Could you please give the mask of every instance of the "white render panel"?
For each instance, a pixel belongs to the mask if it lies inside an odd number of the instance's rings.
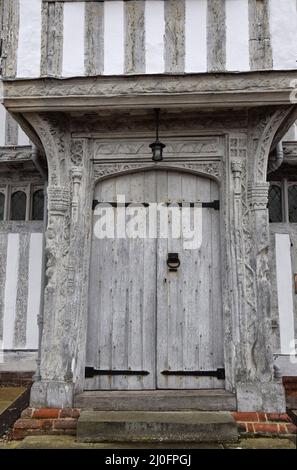
[[[30,145],[30,141],[28,137],[20,126],[18,126],[18,145],[23,146],[25,146]]]
[[[19,234],[10,233],[8,236],[7,259],[6,266],[6,278],[5,282],[4,305],[3,332],[3,349],[13,349],[13,342],[15,322],[16,312],[16,304],[19,261]]]
[[[273,69],[296,69],[297,65],[297,9],[296,0],[270,0],[270,27],[273,57]]]
[[[85,72],[84,67],[84,32],[85,2],[76,2],[74,3],[65,3],[64,6],[63,40],[63,59],[62,74],[64,77],[79,76],[83,76]]]
[[[4,146],[5,144],[5,138],[6,120],[6,111],[3,105],[1,103],[0,106],[0,146]]]
[[[41,293],[41,280],[42,258],[43,234],[39,233],[32,233],[30,239],[29,262],[28,296],[27,311],[26,341],[26,349],[38,349],[38,332],[37,317],[39,313]]]
[[[207,0],[201,0],[198,2],[195,0],[186,0],[185,5],[185,70],[187,73],[202,72],[207,72]]]
[[[19,34],[17,60],[17,76],[20,77],[29,78],[40,77],[41,46],[41,0],[19,0],[19,6],[20,10],[19,19]]]
[[[146,73],[151,74],[164,72],[164,39],[165,29],[164,8],[164,4],[163,0],[147,0],[145,4],[145,49],[146,69]]]
[[[124,2],[122,1],[117,0],[104,3],[104,75],[116,75],[124,73]]]
[[[249,59],[249,31],[248,0],[226,0],[226,69],[229,71],[246,71],[250,70]]]
[[[290,354],[292,351],[292,345],[294,345],[294,315],[293,306],[292,283],[291,248],[290,238],[289,234],[275,234],[276,250],[276,267],[277,289],[279,316],[279,324],[280,334],[281,354]]]

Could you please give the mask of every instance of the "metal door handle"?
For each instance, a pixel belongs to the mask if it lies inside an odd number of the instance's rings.
[[[168,253],[167,262],[167,266],[169,267],[169,271],[174,272],[176,272],[180,265],[179,254],[177,253]]]

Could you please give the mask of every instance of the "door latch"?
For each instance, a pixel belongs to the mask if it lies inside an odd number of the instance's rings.
[[[169,271],[172,272],[176,272],[180,265],[180,262],[178,253],[168,253],[167,262],[167,266],[169,267]]]

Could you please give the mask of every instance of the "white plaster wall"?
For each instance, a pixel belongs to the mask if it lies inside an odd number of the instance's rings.
[[[270,0],[270,23],[271,39],[273,54],[273,69],[297,69],[297,11],[296,0]]]
[[[0,294],[3,299],[3,316],[0,320],[3,326],[3,338],[0,338],[0,349],[9,350],[36,350],[38,347],[38,329],[37,318],[39,313],[41,293],[43,234],[32,232],[29,237],[24,260],[20,256],[20,249],[21,237],[25,237],[26,229],[19,233],[14,233],[2,234],[2,244],[7,236],[6,252],[7,252],[4,274],[0,287]],[[28,282],[27,287],[22,294],[22,298],[18,298],[18,290],[19,282],[23,282],[19,275],[21,263],[28,271]],[[20,335],[26,337],[25,345],[14,344],[14,336],[20,327],[23,335]],[[21,301],[25,306],[25,313],[26,317],[19,325],[16,321]]]
[[[85,2],[77,2],[73,3],[64,3],[63,30],[63,57],[62,74],[64,77],[79,76],[83,76],[85,71],[84,66],[84,29],[85,7]]]
[[[117,0],[116,1],[104,3],[104,74],[109,75],[124,74],[124,2]]]
[[[293,278],[291,256],[291,243],[289,234],[285,234],[275,233],[275,240],[276,272],[279,319],[280,343],[280,354],[290,354],[294,346],[294,318],[293,295]]]
[[[226,69],[229,71],[247,71],[250,69],[249,60],[249,31],[248,8],[248,0],[226,0]]]
[[[164,39],[165,29],[164,8],[164,4],[163,0],[147,0],[145,4],[145,53],[146,73],[151,74],[164,72]]]
[[[0,146],[4,146],[5,144],[5,135],[6,117],[6,111],[3,105],[1,103],[0,106]]]
[[[36,349],[38,346],[38,332],[37,317],[39,313],[40,306],[42,266],[42,260],[43,234],[39,233],[32,233],[30,239],[29,262],[28,296],[27,305],[26,341],[26,349]]]
[[[296,0],[269,0],[269,18],[274,69],[297,69],[297,15]],[[19,39],[17,55],[17,78],[32,78],[40,76],[41,42],[41,0],[20,0]],[[185,38],[185,69],[179,72],[198,73],[207,72],[207,57],[208,53],[207,32],[211,25],[207,25],[207,0],[185,0],[184,34]],[[64,2],[63,27],[63,50],[62,77],[85,76],[85,68],[85,1]],[[249,42],[249,15],[248,8],[249,0],[226,0],[226,66],[224,71],[250,71]],[[102,39],[104,60],[103,75],[120,75],[124,73],[125,51],[125,39],[124,0],[105,0],[104,5],[104,35]],[[164,73],[165,22],[164,13],[164,0],[145,0],[145,47],[143,54],[146,66],[145,72],[149,74]],[[171,38],[171,48],[174,43],[174,38]]]
[[[3,349],[13,349],[13,344],[16,310],[17,283],[18,279],[19,257],[19,234],[13,233],[8,235],[7,258],[5,283],[4,304],[3,327]]]
[[[26,146],[30,145],[30,141],[28,137],[20,126],[18,126],[18,145],[21,146]]]
[[[207,72],[207,0],[201,0],[198,2],[195,0],[186,0],[185,3],[185,71],[189,73],[196,72]]]
[[[41,43],[41,0],[19,0],[20,13],[19,16],[19,33],[17,59],[17,76],[20,77],[32,78],[40,76]]]

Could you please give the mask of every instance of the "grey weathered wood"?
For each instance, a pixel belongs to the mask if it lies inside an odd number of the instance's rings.
[[[153,366],[155,360],[154,341],[154,325],[155,306],[151,301],[155,292],[155,284],[150,283],[145,280],[146,275],[150,280],[155,277],[155,264],[151,257],[153,240],[124,238],[97,240],[93,238],[94,250],[92,254],[90,301],[89,332],[91,342],[87,352],[87,364],[99,369],[146,370],[151,374],[147,376],[102,376],[86,380],[87,388],[134,389],[153,388],[155,377]],[[143,201],[145,176],[143,172],[133,176],[127,175],[105,181],[99,185],[96,194],[96,198],[103,201],[116,201],[117,194],[126,195],[126,201],[138,202]],[[98,299],[97,293],[92,291],[96,288],[96,282],[99,287],[98,292],[99,300],[94,304],[94,298]],[[92,342],[100,352],[100,356],[96,356]],[[94,334],[98,336],[98,341],[93,339]],[[117,208],[113,213],[117,216]]]
[[[124,20],[125,42],[125,73],[145,73],[145,33],[144,22],[145,2],[142,0],[132,0],[124,3]]]
[[[86,75],[98,75],[103,72],[104,64],[104,43],[103,45],[104,37],[104,3],[102,2],[94,3],[96,2],[85,3],[85,69]]]
[[[12,146],[10,145],[16,146],[18,143],[18,124],[8,112],[6,112],[5,133],[5,145],[7,145]]]
[[[250,64],[251,70],[271,69],[273,67],[272,50],[270,37],[269,18],[269,0],[249,0],[249,32],[250,40],[249,44],[250,56]]]
[[[5,77],[15,77],[17,70],[17,52],[18,42],[19,20],[19,0],[12,0],[9,2],[5,1],[3,4],[3,26],[2,35],[3,39],[2,48],[2,75]]]
[[[23,233],[20,237],[19,257],[18,280],[17,287],[16,308],[16,312],[13,343],[15,349],[21,348],[25,348],[26,344],[26,331],[27,313],[28,291],[29,265],[30,233]]]
[[[219,213],[214,214],[212,209],[204,209],[203,242],[201,250],[184,250],[183,238],[176,239],[170,236],[173,215],[181,218],[180,207],[168,210],[169,226],[169,238],[160,238],[160,226],[158,239],[124,238],[97,240],[93,237],[91,273],[90,301],[87,358],[87,365],[96,369],[147,370],[150,376],[99,376],[86,380],[86,389],[118,389],[169,388],[177,389],[223,387],[224,382],[209,377],[177,376],[165,376],[160,373],[166,369],[187,371],[214,370],[223,365],[222,338],[217,341],[217,336],[222,335],[221,310],[221,292],[219,272],[213,274],[213,269],[219,268],[219,236],[218,227]],[[99,184],[95,192],[96,199],[103,201],[116,201],[117,195],[125,195],[127,202],[177,202],[210,201],[213,194],[218,198],[218,188],[211,180],[180,172],[148,171],[108,179]],[[166,266],[167,252],[179,252],[182,264],[177,273],[169,273]],[[217,300],[212,300],[211,282],[216,282],[215,293]],[[126,209],[126,220],[134,216],[134,209]],[[147,217],[148,209],[142,208]],[[113,208],[115,216],[119,209]],[[157,378],[155,367],[157,359]]]
[[[62,70],[63,40],[63,12],[64,10],[63,3],[59,2],[54,2],[50,3],[42,3],[42,25],[41,48],[41,76],[52,76],[56,77],[61,76]]]
[[[7,233],[0,233],[0,340],[3,340],[3,325],[4,307],[5,285],[6,266],[7,252]]]
[[[226,68],[226,23],[225,4],[225,0],[208,0],[207,15],[207,67],[209,72],[218,71],[224,71]]]
[[[203,242],[200,250],[185,250],[183,244],[183,240],[158,240],[158,272],[157,285],[158,291],[157,328],[158,334],[163,338],[160,342],[158,336],[158,388],[219,388],[224,386],[224,382],[214,378],[187,376],[165,376],[160,373],[165,369],[178,370],[216,370],[224,359],[220,341],[217,345],[213,338],[214,329],[218,329],[217,334],[222,336],[221,321],[222,312],[220,300],[221,294],[220,278],[213,274],[213,262],[216,269],[219,262],[219,250],[213,249],[212,232],[212,218],[219,219],[219,213],[212,214],[213,209],[203,209]],[[200,200],[205,202],[211,200],[210,188],[213,183],[209,180],[186,174],[168,173],[168,179],[166,188],[166,177],[159,175],[158,186],[161,192],[157,196],[169,201],[180,200],[191,202]],[[167,272],[166,263],[167,252],[178,252],[181,260],[181,265],[177,273]],[[219,301],[215,304],[211,290],[212,280],[217,281],[216,292]],[[214,235],[219,241],[219,232]],[[214,239],[216,246],[219,242]],[[167,190],[167,196],[163,195]],[[219,351],[214,350],[219,347]]]
[[[177,72],[178,73],[184,72],[185,66],[185,4],[184,0],[169,0],[164,3],[165,11],[164,13],[165,17],[165,52],[164,50],[165,58],[165,72],[173,73]]]
[[[79,408],[101,410],[128,410],[139,411],[144,410],[158,411],[207,410],[229,411],[236,410],[236,399],[235,395],[224,390],[217,389],[215,390],[148,390],[135,391],[131,390],[127,391],[86,391],[76,396],[74,406]]]

